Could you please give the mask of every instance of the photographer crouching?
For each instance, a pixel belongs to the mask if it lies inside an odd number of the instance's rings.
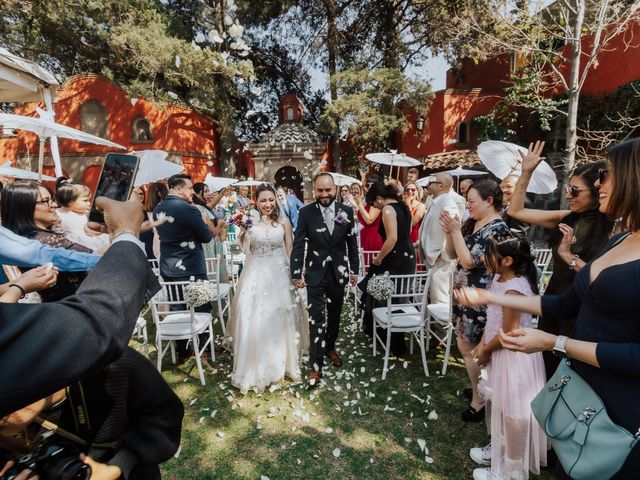
[[[159,464],[172,456],[179,447],[183,405],[149,361],[127,346],[142,305],[160,289],[156,278],[149,268],[143,246],[137,239],[143,215],[140,205],[133,202],[122,203],[100,198],[98,203],[105,213],[105,221],[114,239],[112,245],[75,294],[59,302],[44,304],[0,304],[0,449],[0,478],[20,480],[28,478],[53,479],[102,479],[153,480],[160,478]]]

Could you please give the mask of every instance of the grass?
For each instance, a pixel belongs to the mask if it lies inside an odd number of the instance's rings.
[[[260,395],[253,393],[243,396],[229,383],[232,361],[230,355],[219,355],[215,363],[208,365],[206,374],[207,386],[200,386],[193,359],[181,366],[173,366],[168,358],[163,376],[185,403],[182,443],[178,456],[162,465],[164,479],[187,480],[224,479],[416,479],[470,479],[475,465],[467,455],[470,448],[487,444],[488,438],[484,424],[465,424],[458,416],[466,405],[461,392],[469,383],[463,366],[456,354],[452,357],[446,377],[440,375],[443,351],[430,351],[428,357],[431,377],[424,377],[418,348],[403,360],[395,360],[385,381],[381,381],[382,357],[373,358],[369,339],[359,330],[353,314],[351,303],[344,308],[341,333],[337,347],[343,358],[343,368],[336,369],[329,365],[324,368],[324,386],[308,392],[304,385],[284,382]],[[426,454],[421,449],[418,439],[426,443]]]

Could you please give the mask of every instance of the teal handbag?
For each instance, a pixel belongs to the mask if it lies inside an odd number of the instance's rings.
[[[640,430],[634,436],[625,429],[615,424],[609,417],[601,399],[593,390],[570,366],[569,359],[562,361],[554,374],[542,390],[531,403],[533,413],[549,439],[566,473],[574,480],[608,480],[619,471],[631,451],[638,441],[640,434]]]

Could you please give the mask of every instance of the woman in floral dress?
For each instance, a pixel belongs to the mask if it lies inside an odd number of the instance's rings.
[[[484,256],[488,240],[497,235],[507,235],[511,232],[500,216],[502,193],[498,184],[491,180],[484,180],[473,184],[467,195],[469,218],[461,227],[459,218],[452,217],[446,212],[442,213],[440,219],[443,228],[447,235],[446,245],[448,256],[458,259],[458,265],[454,277],[455,288],[472,287],[487,289],[491,286],[492,276],[484,263]],[[464,421],[481,421],[484,416],[484,405],[477,391],[478,380],[481,372],[471,353],[482,337],[486,320],[486,307],[464,307],[453,305],[453,321],[456,328],[458,349],[463,356],[465,366],[471,382],[471,391],[467,393],[471,400],[469,407],[461,414]]]

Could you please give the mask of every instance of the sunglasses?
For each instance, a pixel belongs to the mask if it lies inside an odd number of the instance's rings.
[[[581,188],[574,186],[569,185],[565,185],[565,192],[572,198],[577,198],[581,191],[590,190],[587,188]]]
[[[605,168],[600,168],[598,171],[598,181],[600,185],[601,185],[606,182],[608,175],[608,170]]]
[[[414,188],[408,188],[406,189],[405,190],[405,191],[410,192],[414,192],[418,191]]]

